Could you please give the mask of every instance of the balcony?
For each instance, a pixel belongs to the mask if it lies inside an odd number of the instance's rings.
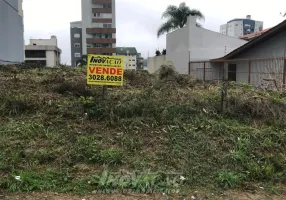
[[[92,8],[92,12],[95,13],[112,13],[112,9],[110,8]]]
[[[112,23],[112,18],[93,18],[92,21],[94,23]]]
[[[98,54],[107,53],[116,53],[116,48],[87,48],[87,53],[91,53],[89,54],[96,53],[100,53]]]
[[[88,34],[102,33],[109,34],[116,33],[116,29],[114,28],[87,28],[86,31]]]
[[[93,5],[94,4],[98,4],[96,3],[101,4],[108,3],[112,3],[112,0],[92,0]]]
[[[99,44],[114,44],[116,43],[116,39],[114,38],[87,38],[87,43],[90,44],[98,43]]]

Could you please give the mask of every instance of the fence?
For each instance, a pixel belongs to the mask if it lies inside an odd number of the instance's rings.
[[[243,82],[248,83],[258,88],[266,89],[279,90],[285,87],[286,77],[286,64],[285,57],[278,57],[274,58],[245,59],[220,60],[212,61],[190,62],[189,65],[189,75],[190,75],[197,79],[205,81],[222,81],[224,74],[224,69],[228,70],[225,75],[227,76],[227,80],[232,81]],[[227,64],[227,68],[224,68],[225,64]]]

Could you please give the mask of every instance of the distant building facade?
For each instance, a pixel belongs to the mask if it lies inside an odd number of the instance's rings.
[[[137,51],[135,47],[117,47],[116,50],[116,55],[123,56],[124,56],[124,68],[127,70],[136,70],[137,68],[137,55],[138,55]]]
[[[56,36],[51,36],[51,39],[30,39],[30,44],[25,46],[25,62],[28,63],[34,63],[39,64],[44,66],[53,67],[59,66],[61,61],[61,49],[58,48],[57,40]]]
[[[109,55],[115,55],[116,51],[116,17],[115,0],[81,0],[82,21],[76,22],[71,22],[71,61],[72,65],[75,66],[77,61],[81,58],[82,55],[92,54]],[[81,38],[81,42],[79,41]]]
[[[141,53],[137,53],[137,58],[136,56],[137,61],[136,66],[137,64],[137,69],[144,69],[144,59],[141,55]]]
[[[71,22],[70,25],[70,29],[71,47],[71,64],[72,66],[76,66],[77,65],[77,61],[81,58],[83,50],[82,41],[82,22],[80,21],[76,21],[78,22]]]
[[[226,24],[221,25],[220,28],[220,33],[230,36],[238,38],[242,36],[250,34],[256,32],[262,31],[263,29],[263,22],[261,21],[256,21],[251,19],[251,15],[247,15],[245,19],[234,19],[230,21]]]
[[[8,1],[0,1],[0,64],[6,64],[16,62],[24,62],[24,34],[23,15],[22,4],[23,0],[10,0]]]
[[[242,36],[239,38],[247,41],[250,41],[256,38],[270,30],[270,28],[266,29],[265,29],[261,31],[256,32]]]

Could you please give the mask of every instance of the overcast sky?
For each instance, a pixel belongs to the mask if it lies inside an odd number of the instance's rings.
[[[202,24],[206,28],[215,31],[219,31],[219,26],[234,18],[243,18],[249,14],[256,20],[264,21],[264,28],[268,28],[274,26],[284,20],[279,13],[286,11],[286,4],[285,0],[260,1],[242,0],[237,1],[223,0],[132,0],[116,0],[117,46],[132,46],[136,47],[138,52],[141,52],[144,57],[148,57],[148,52],[152,57],[158,47],[161,51],[166,45],[166,39],[165,35],[158,39],[155,33],[162,22],[161,15],[168,5],[178,5],[182,2],[186,2],[189,7],[199,9],[205,15],[206,19]],[[27,44],[30,38],[49,38],[52,34],[58,37],[59,48],[63,50],[62,59],[62,63],[70,63],[70,31],[69,27],[71,21],[77,21],[81,20],[81,0],[24,0],[23,7],[24,12],[25,42]]]

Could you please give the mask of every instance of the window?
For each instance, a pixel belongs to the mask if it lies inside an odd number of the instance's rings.
[[[74,38],[80,38],[80,34],[79,33],[75,33],[74,36]]]
[[[135,61],[135,59],[131,60],[134,61]]]
[[[94,13],[94,17],[100,17],[102,15],[99,13]]]
[[[112,24],[103,24],[103,28],[111,28],[112,26]]]
[[[96,38],[102,38],[102,34],[94,34],[93,37]]]
[[[135,66],[135,64],[132,65]]]
[[[105,38],[112,38],[112,34],[105,34]]]
[[[133,61],[131,59],[128,61]]]
[[[111,8],[111,4],[109,3],[110,4],[107,3],[105,4],[103,4],[103,8]]]
[[[80,43],[75,43],[74,46],[76,48],[80,48]]]
[[[92,48],[92,45],[91,44],[87,44],[87,48]]]
[[[46,60],[26,60],[25,63],[34,64],[41,65],[42,66],[46,66]]]
[[[128,65],[131,66],[131,64]]]
[[[25,53],[25,57],[28,58],[46,58],[46,51],[44,50],[26,50]]]
[[[76,53],[75,52],[74,57],[81,57],[81,54],[80,53]]]

